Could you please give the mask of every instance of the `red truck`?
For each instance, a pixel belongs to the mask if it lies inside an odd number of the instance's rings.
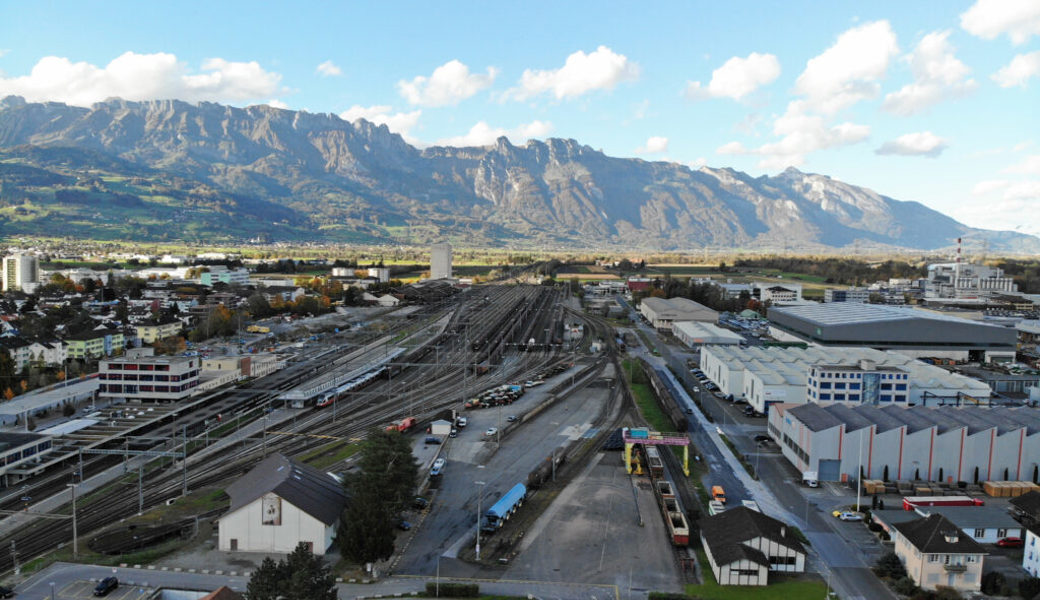
[[[985,504],[984,500],[977,498],[973,498],[966,496],[912,496],[903,498],[903,508],[907,511],[911,511],[918,507],[931,506],[981,506]]]
[[[407,417],[396,423],[391,425],[386,428],[387,431],[393,431],[406,432],[413,428],[416,424],[416,419],[412,417]]]

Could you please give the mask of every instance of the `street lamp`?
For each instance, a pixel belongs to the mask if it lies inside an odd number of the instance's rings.
[[[476,535],[476,558],[479,563],[480,557],[480,528],[481,508],[481,504],[484,486],[487,484],[483,481],[474,481],[474,484],[480,486],[480,490],[478,493],[477,512]]]

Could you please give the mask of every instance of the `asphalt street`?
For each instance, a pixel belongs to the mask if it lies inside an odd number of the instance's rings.
[[[776,455],[764,460],[759,457],[759,480],[748,486],[750,478],[716,434],[714,427],[721,427],[742,452],[753,455],[758,450],[745,433],[757,430],[755,426],[741,425],[738,417],[731,413],[732,421],[718,425],[708,423],[681,385],[666,368],[670,363],[681,373],[687,373],[684,359],[674,353],[667,343],[660,341],[655,346],[661,356],[653,356],[642,347],[638,352],[661,372],[671,391],[679,401],[692,410],[689,429],[691,438],[709,461],[710,470],[703,483],[717,485],[716,481],[736,480],[723,484],[729,500],[754,499],[766,513],[800,526],[811,544],[811,560],[832,587],[846,600],[896,599],[896,595],[873,574],[869,567],[881,552],[878,541],[859,523],[836,522],[830,515],[832,505],[849,503],[847,497],[833,495],[827,486],[810,491],[803,488],[782,457]],[[702,390],[702,404],[708,408],[717,402],[716,414],[722,415],[724,403]],[[636,325],[654,340],[658,340],[656,331],[640,321]]]
[[[445,446],[446,466],[436,491],[431,494],[432,506],[417,521],[411,541],[393,568],[394,573],[417,575],[432,575],[439,569],[442,574],[474,576],[477,568],[455,559],[464,546],[475,541],[477,514],[486,510],[517,482],[525,482],[531,470],[552,455],[554,451],[569,440],[592,435],[591,424],[603,409],[609,397],[609,390],[604,387],[589,387],[564,400],[559,401],[533,418],[522,423],[512,431],[505,431],[500,444],[485,438],[484,432],[510,415],[522,417],[542,400],[547,390],[572,376],[569,370],[547,381],[510,406],[465,411],[470,424]],[[485,548],[495,541],[484,536],[482,542]],[[570,370],[581,369],[580,364]]]

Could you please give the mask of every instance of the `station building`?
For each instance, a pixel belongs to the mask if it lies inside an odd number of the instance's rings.
[[[783,455],[799,472],[816,471],[820,481],[848,481],[861,473],[863,479],[936,481],[945,483],[995,481],[1040,481],[1040,412],[1027,408],[983,407],[916,407],[828,404],[775,404],[769,414],[768,433],[778,444]]]
[[[992,390],[985,383],[914,359],[901,353],[858,347],[825,348],[813,345],[806,348],[788,347],[744,347],[709,345],[700,350],[700,368],[720,389],[723,394],[744,398],[754,410],[764,413],[775,403],[834,402],[884,404],[888,403],[930,405],[972,403],[987,403]]]
[[[50,436],[31,433],[14,433],[0,432],[0,488],[7,487],[34,473],[30,466],[39,462],[42,457],[51,451],[52,444]]]
[[[200,357],[166,356],[140,356],[100,361],[99,367],[99,385],[98,394],[100,398],[111,398],[148,400],[157,401],[176,401],[188,398],[199,384],[200,370]]]
[[[976,322],[937,313],[885,305],[834,302],[830,303],[771,308],[767,314],[771,323],[770,333],[775,339],[805,341],[825,347],[842,346],[861,346],[879,349],[895,350],[913,357],[929,356],[984,362],[1014,360],[1016,348],[1016,331],[1012,328]]]
[[[674,322],[685,321],[696,321],[714,323],[718,321],[719,312],[686,298],[675,298],[667,299],[652,297],[647,297],[640,302],[639,311],[656,329],[665,330],[671,330]]]

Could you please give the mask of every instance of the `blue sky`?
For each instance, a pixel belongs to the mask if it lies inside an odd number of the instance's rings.
[[[739,169],[755,176],[775,173],[788,166],[831,176],[903,200],[917,200],[974,226],[1040,233],[1040,1],[994,0],[887,2],[383,2],[379,3],[135,2],[53,2],[0,3],[0,93],[86,105],[109,96],[206,100],[241,105],[264,103],[385,123],[415,145],[480,145],[504,134],[517,144],[528,138],[569,137],[612,155]]]

